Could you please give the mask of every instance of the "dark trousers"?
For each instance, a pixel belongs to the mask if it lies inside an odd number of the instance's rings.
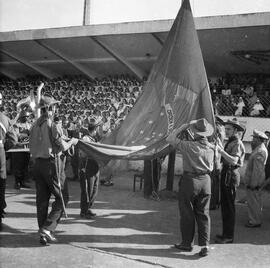
[[[220,203],[220,170],[213,170],[211,173],[210,178],[211,176],[211,194],[210,205],[210,209],[215,209],[219,207]]]
[[[4,179],[0,178],[0,218],[2,215],[3,211],[6,207],[5,196],[6,180],[7,179]]]
[[[27,181],[29,177],[28,175],[28,171],[30,156],[30,154],[26,152],[14,152],[16,153],[12,153],[12,165],[13,173],[15,178],[15,182],[18,183],[22,184],[26,181]]]
[[[2,217],[3,210],[6,208],[5,194],[6,184],[6,157],[4,148],[2,144],[1,143],[0,150],[0,217]]]
[[[65,206],[67,203],[69,198],[68,191],[68,187],[67,183],[65,179],[65,174],[64,170],[66,157],[58,158],[57,166],[59,169],[59,178],[61,186],[61,190],[58,184],[58,179],[56,173],[56,165],[54,159],[36,159],[33,169],[33,173],[36,184],[36,196],[37,216],[38,224],[39,228],[44,228],[50,231],[55,231],[58,223],[59,222],[63,212],[63,207],[61,199],[60,191],[62,191],[63,198]],[[48,213],[49,201],[52,194],[56,198],[52,204],[52,208],[49,214]]]
[[[235,218],[235,205],[236,191],[236,187],[232,185],[227,185],[226,182],[226,170],[223,169],[221,173],[221,211],[222,215],[223,231],[222,235],[226,238],[232,239],[234,238]]]
[[[98,193],[99,180],[100,176],[99,175],[99,171],[96,175],[90,176],[86,173],[84,169],[80,169],[79,178],[80,176],[80,186],[81,190],[80,205],[81,213],[86,213],[93,205]]]
[[[71,163],[73,175],[74,176],[73,179],[76,180],[79,178],[79,151],[77,147],[78,146],[75,146],[74,153],[75,154],[71,156]]]
[[[195,221],[197,222],[198,232],[198,240],[199,246],[208,246],[210,239],[210,222],[209,209],[211,193],[211,183],[210,176],[206,175],[194,176],[184,173],[182,178],[179,183],[179,200],[180,222],[180,228],[182,236],[182,244],[185,246],[192,246],[194,242],[195,228]]]

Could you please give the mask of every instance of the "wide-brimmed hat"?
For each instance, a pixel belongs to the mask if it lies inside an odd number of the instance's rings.
[[[46,96],[42,96],[39,102],[38,107],[38,108],[42,108],[51,106],[58,103],[60,102],[51,97]]]
[[[218,116],[215,116],[215,123],[217,124],[224,125],[225,122]]]
[[[225,122],[225,126],[227,124],[231,125],[237,129],[239,131],[245,131],[245,127],[235,118],[231,119],[229,119]]]
[[[207,137],[212,135],[214,131],[214,129],[212,125],[204,118],[202,118],[200,119],[191,121],[190,124],[189,128],[190,128],[192,132],[200,136]]]
[[[255,129],[253,131],[253,135],[251,136],[266,140],[268,140],[268,136],[263,132]]]

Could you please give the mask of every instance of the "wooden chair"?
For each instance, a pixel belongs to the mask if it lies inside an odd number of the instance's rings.
[[[143,183],[144,177],[143,179],[143,174],[135,173],[137,174],[134,174],[133,188],[133,192],[137,191],[136,190],[136,185],[137,179],[139,179],[140,185],[140,191],[142,188]]]

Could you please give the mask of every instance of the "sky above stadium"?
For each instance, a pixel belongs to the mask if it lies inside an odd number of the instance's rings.
[[[7,31],[48,28],[78,26],[83,24],[84,0],[0,0],[0,31]],[[157,20],[160,19],[174,19],[180,7],[181,0],[90,0],[90,24],[98,24],[115,23],[131,21]],[[239,14],[262,12],[270,12],[270,0],[190,0],[194,17],[222,15]]]

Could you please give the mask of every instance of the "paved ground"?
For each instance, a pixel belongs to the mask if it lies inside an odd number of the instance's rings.
[[[79,217],[79,182],[70,182],[70,202],[67,210],[69,217],[62,220],[57,229],[58,243],[45,247],[40,246],[35,215],[35,197],[34,184],[30,190],[13,190],[13,177],[8,178],[7,199],[8,205],[4,228],[0,235],[0,268],[13,267],[113,267],[201,267],[270,267],[270,194],[265,194],[264,225],[258,229],[248,229],[243,226],[246,221],[246,205],[237,204],[237,221],[235,243],[230,245],[222,245],[212,244],[210,256],[203,258],[198,257],[199,247],[195,246],[194,251],[190,253],[181,253],[170,246],[180,240],[178,224],[179,218],[176,200],[165,200],[157,201],[144,199],[141,191],[132,192],[133,172],[119,174],[115,181],[115,185],[111,187],[101,186],[95,209],[98,216],[95,220],[84,220]],[[212,239],[220,230],[220,211],[211,211],[212,223]],[[242,197],[244,193],[241,188],[238,193],[238,198]]]

